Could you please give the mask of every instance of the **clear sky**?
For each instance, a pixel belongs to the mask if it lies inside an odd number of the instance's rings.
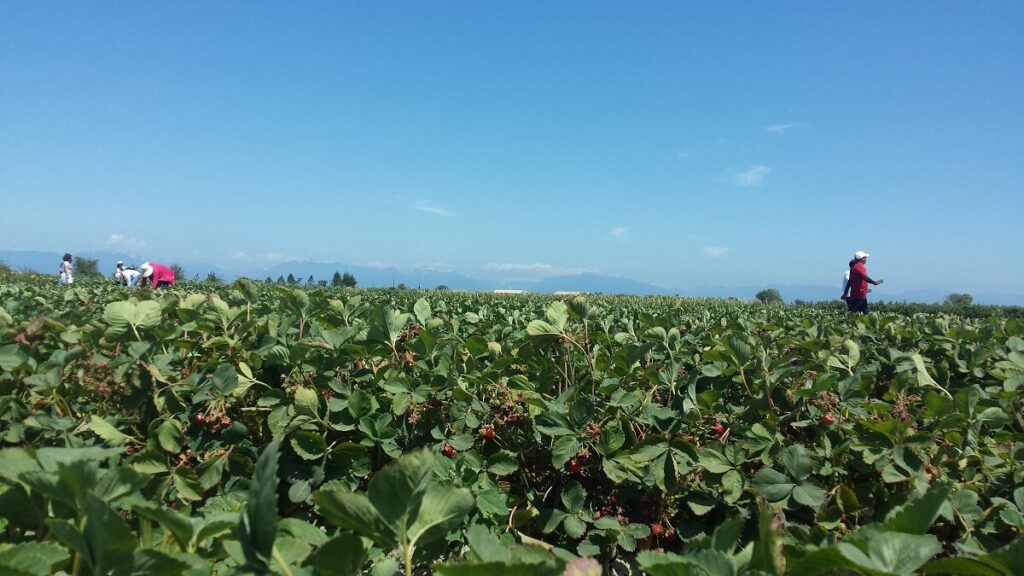
[[[583,270],[625,276],[669,287],[771,283],[836,284],[854,250],[872,252],[869,271],[896,292],[930,287],[1024,293],[1024,2],[478,2],[0,2],[0,248],[63,251],[108,249],[242,267],[292,258],[446,268],[477,276],[552,275]]]

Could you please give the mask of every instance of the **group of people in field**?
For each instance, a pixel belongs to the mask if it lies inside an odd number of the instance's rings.
[[[867,273],[866,264],[870,255],[863,251],[857,251],[849,263],[849,270],[845,272],[843,279],[843,291],[840,298],[846,302],[850,312],[866,314],[868,310],[867,295],[870,290],[867,286],[883,284],[883,279],[873,280]],[[125,287],[150,285],[154,289],[170,287],[175,283],[175,275],[172,269],[159,263],[147,261],[142,263],[138,268],[134,266],[125,266],[123,261],[118,261],[113,276],[114,282]],[[72,254],[65,254],[59,268],[59,278],[62,285],[73,284],[72,263]]]
[[[133,266],[125,266],[124,262],[119,260],[113,273],[112,278],[114,283],[126,287],[138,286],[142,287],[149,286],[155,289],[171,287],[175,281],[175,273],[170,267],[154,262],[146,261],[137,267]],[[59,280],[61,285],[68,285],[73,284],[74,280],[73,274],[72,255],[67,252],[63,257],[59,270]]]

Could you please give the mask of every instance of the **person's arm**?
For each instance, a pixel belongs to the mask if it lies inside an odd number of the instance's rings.
[[[848,297],[849,290],[850,286],[850,281],[848,277],[845,282],[843,292],[841,296],[841,299],[847,299]]]
[[[865,276],[865,280],[869,283],[873,285],[878,285],[882,283],[884,283],[883,282],[882,278],[877,281],[874,280],[869,277]]]

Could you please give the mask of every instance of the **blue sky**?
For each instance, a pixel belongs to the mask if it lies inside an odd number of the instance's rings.
[[[0,248],[58,251],[123,250],[148,258],[204,260],[232,267],[272,264],[288,258],[443,268],[478,276],[527,278],[586,271],[625,276],[669,287],[774,283],[836,284],[853,250],[871,251],[870,271],[892,292],[942,286],[954,291],[1024,292],[1024,5],[1018,2],[793,2],[321,2],[61,3],[0,1]]]

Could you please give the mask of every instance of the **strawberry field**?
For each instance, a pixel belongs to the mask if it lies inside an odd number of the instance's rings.
[[[98,284],[61,288],[53,280],[0,279],[0,574],[319,574],[576,575],[909,574],[1024,575],[1024,321],[995,313],[981,318],[888,312],[849,317],[839,306],[787,307],[711,300],[588,296],[562,300],[539,296],[281,287],[242,280],[228,286],[190,284],[168,291],[133,290]]]

